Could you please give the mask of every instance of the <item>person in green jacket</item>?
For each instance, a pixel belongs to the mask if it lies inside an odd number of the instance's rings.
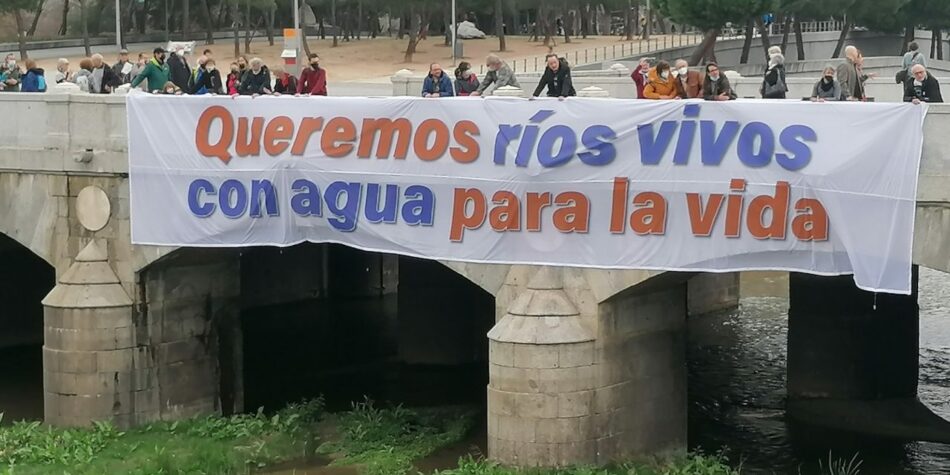
[[[170,71],[168,66],[165,62],[166,52],[163,48],[159,47],[154,49],[153,54],[153,59],[148,62],[140,74],[134,78],[131,84],[131,88],[136,88],[144,81],[148,80],[148,91],[153,91],[161,89],[169,80]]]

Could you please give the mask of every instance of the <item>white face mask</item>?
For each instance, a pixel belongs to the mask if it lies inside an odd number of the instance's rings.
[[[7,63],[8,68],[12,69],[16,67],[16,61],[14,60],[9,60]]]
[[[678,69],[678,72],[680,76],[686,76],[688,72],[688,68],[686,67],[682,67]]]
[[[215,70],[215,66],[211,65],[207,66],[206,67],[207,71],[211,72]]]
[[[718,74],[716,75],[711,75],[709,76],[710,80],[714,81],[718,81],[720,77]]]
[[[665,80],[666,79],[668,79],[670,73],[668,72],[670,71],[662,71],[664,72],[660,73],[660,77]]]

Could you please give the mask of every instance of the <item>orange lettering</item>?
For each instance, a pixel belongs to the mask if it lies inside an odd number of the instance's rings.
[[[420,124],[416,132],[414,139],[414,151],[416,155],[420,160],[429,161],[437,160],[443,156],[448,148],[449,140],[449,132],[447,126],[441,121],[437,119],[427,119]],[[435,138],[431,147],[429,147],[429,136],[433,133],[435,134]]]
[[[474,137],[479,136],[480,132],[476,124],[471,121],[461,121],[456,124],[453,132],[454,138],[459,146],[451,148],[450,153],[453,159],[460,163],[469,163],[477,159],[480,152],[479,145]]]
[[[526,228],[528,232],[537,232],[541,231],[541,217],[543,208],[551,205],[551,192],[546,192],[540,193],[530,192],[527,195],[527,205]]]
[[[364,119],[360,137],[358,153],[358,158],[369,158],[372,153],[372,149],[378,131],[379,140],[375,156],[380,159],[389,158],[395,140],[396,146],[394,158],[405,159],[408,153],[412,130],[412,126],[408,119],[402,118],[394,120],[387,118],[379,119]]]
[[[248,123],[248,118],[241,116],[238,120],[237,134],[238,138],[235,148],[237,155],[243,157],[251,155],[254,156],[260,155],[260,143],[264,122],[263,117],[254,117],[249,130]]]
[[[629,185],[629,181],[625,178],[617,177],[614,181],[612,200],[611,217],[610,232],[616,234],[623,234],[625,230],[626,204]]]
[[[764,195],[755,197],[750,203],[747,213],[747,226],[751,235],[757,239],[774,239],[781,240],[785,239],[790,188],[789,183],[782,181],[777,182],[774,196]],[[765,223],[765,209],[771,209],[771,222],[767,227]]]
[[[743,195],[730,194],[727,199],[726,227],[725,232],[726,237],[736,238],[740,236],[740,230],[742,213],[743,199]],[[730,183],[730,190],[734,192],[742,192],[745,190],[746,182],[744,179],[732,179]]]
[[[820,202],[815,199],[800,199],[795,206],[796,211],[800,213],[792,220],[792,226],[793,234],[799,239],[803,241],[824,241],[828,240],[829,232],[829,223],[827,213]]]
[[[639,235],[663,235],[665,232],[665,228],[667,209],[667,204],[665,198],[657,192],[643,192],[638,194],[634,197],[633,204],[637,207],[630,216],[630,225],[634,232]]]
[[[711,194],[704,208],[702,205],[702,197],[697,193],[687,193],[686,197],[691,225],[693,235],[707,237],[712,234],[712,230],[720,212],[724,199],[724,195],[720,194]]]
[[[201,115],[197,124],[196,129],[195,143],[198,151],[204,156],[218,158],[227,164],[232,157],[228,150],[233,140],[234,128],[234,121],[229,111],[225,108],[221,106],[212,106],[205,110]],[[218,142],[212,145],[209,140],[210,128],[214,120],[221,120],[221,136]]]
[[[584,194],[577,192],[565,192],[555,196],[555,205],[570,205],[569,207],[557,209],[553,215],[553,221],[556,228],[563,233],[572,233],[570,232],[584,233],[588,232],[589,222],[590,206],[588,198]]]
[[[289,140],[293,137],[294,131],[294,123],[289,117],[283,116],[277,116],[268,123],[264,133],[264,147],[267,154],[275,157],[283,153],[290,145]]]
[[[486,204],[484,196],[479,189],[470,188],[468,189],[456,188],[454,194],[454,200],[452,218],[452,223],[450,229],[450,240],[454,242],[462,242],[465,229],[478,229],[483,225],[486,218]],[[471,215],[467,213],[470,201],[472,203],[471,210]]]
[[[507,191],[498,191],[493,195],[492,202],[498,206],[493,207],[489,214],[489,221],[493,230],[498,231],[516,231],[520,230],[520,201],[514,193]]]
[[[352,121],[344,117],[335,117],[328,122],[321,138],[321,147],[324,153],[329,157],[337,158],[346,156],[352,152],[354,145],[347,142],[354,142],[356,139],[356,128]]]
[[[292,148],[291,149],[291,154],[295,156],[302,156],[305,152],[312,135],[316,132],[321,130],[323,126],[323,117],[307,117],[302,120]]]

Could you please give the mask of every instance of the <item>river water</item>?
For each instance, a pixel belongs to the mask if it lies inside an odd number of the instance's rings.
[[[914,442],[906,443],[870,439],[818,429],[792,426],[786,423],[784,413],[788,319],[787,276],[780,274],[756,274],[743,277],[743,298],[739,311],[689,319],[689,431],[691,448],[713,449],[723,447],[732,462],[742,461],[743,473],[762,474],[816,474],[819,460],[827,462],[830,450],[835,459],[850,459],[856,454],[862,462],[861,474],[950,474],[950,445]],[[919,285],[920,323],[920,399],[939,415],[950,419],[950,275],[921,267]]]

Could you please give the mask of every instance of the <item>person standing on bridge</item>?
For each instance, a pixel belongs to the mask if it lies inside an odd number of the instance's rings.
[[[271,75],[269,70],[260,58],[254,58],[250,60],[250,70],[246,72],[240,85],[239,90],[242,95],[250,95],[254,96],[263,95],[269,95],[273,93]]]
[[[297,95],[327,96],[327,77],[326,70],[320,67],[320,59],[318,54],[312,53],[309,57],[309,67],[302,71],[300,79],[297,84]]]
[[[786,80],[786,72],[784,66],[784,55],[779,53],[771,56],[768,68],[765,74],[760,92],[764,99],[785,99],[788,90]]]
[[[902,61],[902,69],[906,72],[906,76],[909,77],[911,73],[911,67],[918,64],[927,67],[926,57],[919,52],[919,44],[915,41],[908,44],[908,52],[904,54]]]
[[[919,105],[921,102],[932,103],[943,103],[942,96],[937,79],[930,74],[923,65],[916,64],[911,67],[912,77],[905,82],[904,89],[904,101]]]
[[[22,73],[13,54],[8,54],[5,59],[4,63],[0,65],[0,92],[19,92]]]
[[[678,59],[675,63],[675,72],[682,99],[692,99],[702,97],[703,79],[699,72],[690,70],[688,63],[685,59]]]
[[[459,63],[459,65],[455,71],[455,89],[458,96],[469,96],[478,89],[480,84],[475,74],[472,72],[470,63],[464,61]]]
[[[132,78],[131,74],[135,66],[129,61],[129,52],[125,49],[121,49],[119,55],[118,60],[112,68],[114,73],[118,79],[118,83],[119,85],[131,83]]]
[[[183,45],[178,45],[173,55],[167,60],[170,72],[170,80],[183,91],[187,91],[189,82],[192,76],[192,70],[185,57],[185,49]]]
[[[430,72],[424,80],[422,91],[422,97],[429,98],[452,97],[455,95],[451,81],[441,68],[440,64],[433,62],[430,66]]]
[[[42,68],[38,68],[36,62],[30,58],[25,61],[26,72],[22,78],[22,85],[21,92],[37,92],[42,93],[47,92],[47,86],[45,78],[45,73]]]
[[[717,63],[708,63],[706,66],[706,77],[703,86],[703,98],[708,101],[726,101],[735,100],[737,96],[730,84],[727,77],[721,73]]]
[[[532,97],[538,97],[546,86],[547,88],[547,97],[556,97],[560,99],[577,95],[573,86],[570,68],[566,60],[557,56],[556,54],[551,53],[546,56],[546,67],[538,85],[532,95]]]
[[[57,63],[57,71],[54,77],[56,84],[67,82],[73,82],[73,73],[69,70],[70,64],[69,60],[64,58],[60,58]]]
[[[143,71],[137,76],[133,80],[131,84],[133,88],[137,87],[142,83],[147,81],[147,91],[159,91],[169,80],[170,73],[168,65],[165,62],[166,52],[162,47],[154,48],[153,57],[146,65]]]
[[[108,94],[113,92],[113,89],[119,85],[119,79],[111,67],[105,64],[102,54],[95,54],[91,57],[93,68],[90,78],[90,85],[89,92],[99,94]]]
[[[862,80],[863,74],[859,69],[859,51],[855,46],[850,45],[845,48],[846,61],[837,67],[837,77],[842,89],[842,95],[845,100],[854,101],[861,101],[865,100],[864,80]]]
[[[649,79],[644,89],[644,98],[652,100],[676,100],[681,99],[681,95],[677,85],[676,80],[672,77],[670,64],[665,61],[660,61],[657,66],[649,71]]]
[[[511,67],[501,60],[498,56],[491,54],[486,57],[486,66],[488,70],[477,90],[471,93],[471,96],[482,96],[490,86],[494,85],[494,89],[507,86],[520,88],[519,83]]]
[[[636,86],[638,99],[646,99],[643,93],[645,87],[649,80],[649,74],[653,62],[653,58],[641,58],[638,63],[638,65],[631,74],[631,78]]]

